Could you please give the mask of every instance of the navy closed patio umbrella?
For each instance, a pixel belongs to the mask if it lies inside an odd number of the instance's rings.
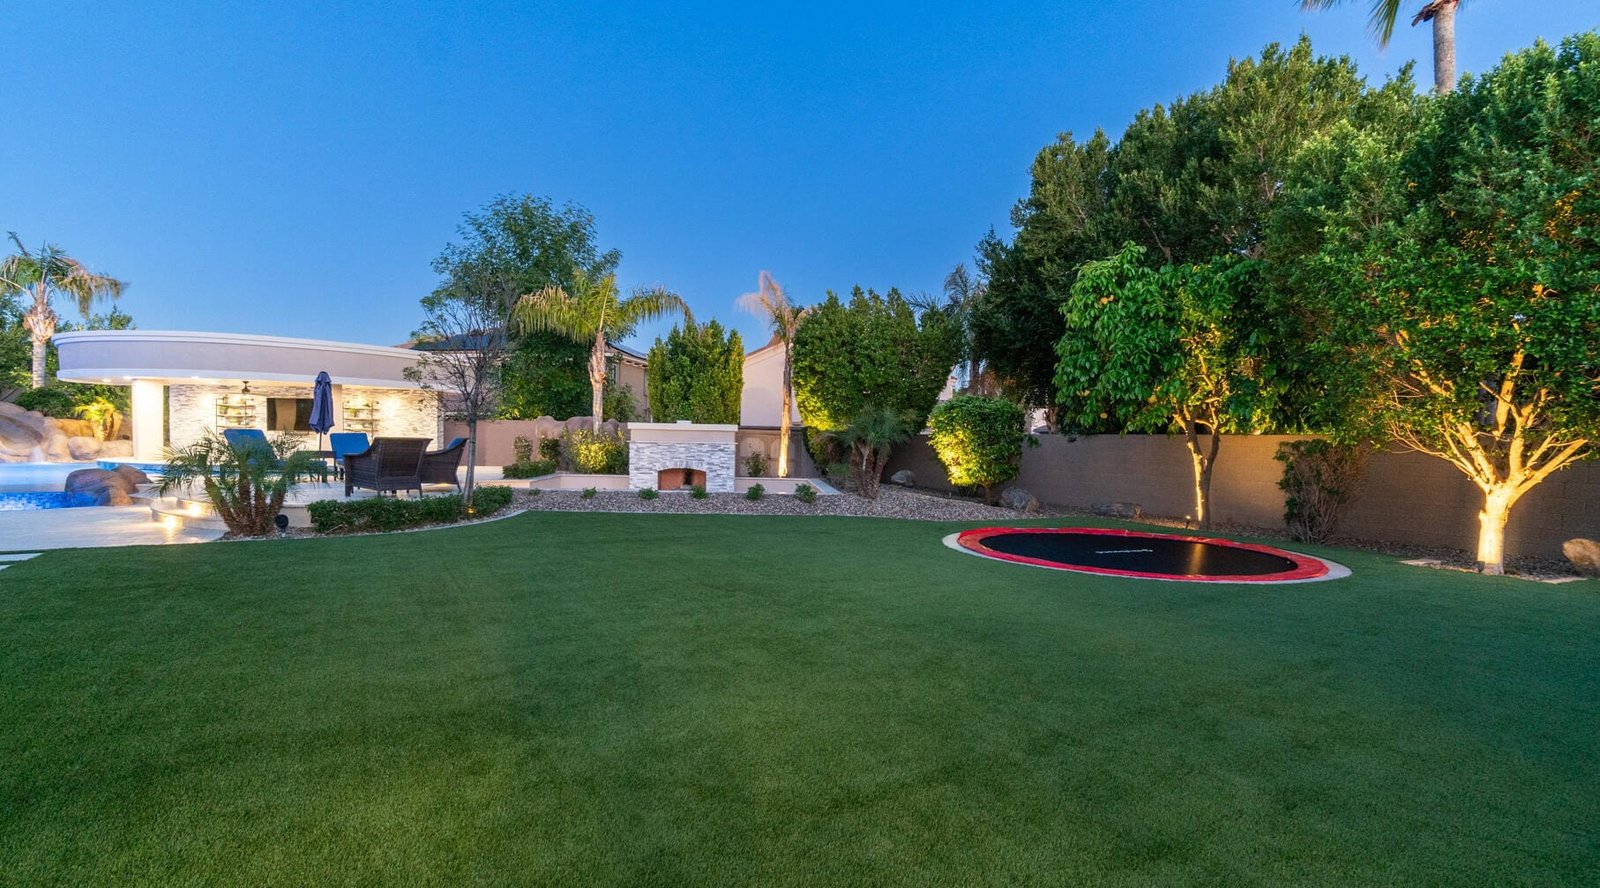
[[[319,450],[322,449],[322,437],[334,426],[334,408],[331,389],[332,385],[330,375],[325,371],[321,371],[316,378],[313,396],[313,401],[308,423],[311,429],[319,434]]]

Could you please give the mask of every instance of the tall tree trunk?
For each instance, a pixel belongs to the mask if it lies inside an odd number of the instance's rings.
[[[1220,447],[1220,437],[1213,423],[1210,429],[1210,439],[1208,452],[1201,447],[1198,435],[1198,422],[1192,418],[1185,417],[1183,421],[1186,443],[1191,455],[1195,488],[1196,523],[1199,528],[1210,529],[1212,521],[1212,513],[1210,507],[1210,493],[1213,470]]]
[[[786,341],[785,346],[781,397],[780,436],[777,469],[777,477],[784,478],[789,477],[788,457],[789,453],[791,429],[792,391],[792,353],[789,345]]]
[[[1506,484],[1485,490],[1485,504],[1479,516],[1480,526],[1476,557],[1482,573],[1501,576],[1504,572],[1504,534],[1511,510],[1517,498],[1514,485]]]
[[[1440,4],[1435,10],[1432,20],[1433,51],[1435,86],[1436,93],[1442,95],[1453,91],[1456,78],[1455,53],[1455,23],[1458,3],[1453,1]]]
[[[466,475],[463,490],[463,503],[465,511],[469,515],[473,513],[473,496],[475,484],[475,465],[477,430],[477,418],[473,415],[468,415],[468,438],[466,446]]]
[[[589,373],[592,389],[592,415],[593,431],[598,434],[601,430],[603,419],[603,405],[606,359],[605,353],[606,343],[603,331],[596,334],[589,362]]]
[[[45,387],[46,360],[48,337],[42,337],[32,334],[31,386],[36,389]]]

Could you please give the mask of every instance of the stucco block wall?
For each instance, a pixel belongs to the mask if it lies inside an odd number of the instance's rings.
[[[1025,450],[1018,479],[1013,482],[1046,503],[1086,510],[1099,503],[1132,501],[1154,516],[1184,518],[1193,512],[1193,484],[1190,457],[1181,438],[1161,436],[1083,436],[1039,435],[1040,447]],[[1412,453],[1379,453],[1370,460],[1361,494],[1347,509],[1338,533],[1366,540],[1471,550],[1475,548],[1481,495],[1468,479],[1444,461]],[[1575,536],[1600,537],[1600,464],[1582,464],[1557,474],[1524,497],[1516,507],[1506,533],[1508,554],[1559,557],[1561,542]],[[1213,480],[1212,507],[1218,523],[1281,529],[1285,498],[1277,486],[1283,467],[1273,458],[1280,443],[1297,439],[1292,436],[1224,436]],[[924,436],[895,450],[885,476],[906,467],[914,472],[919,486],[949,490],[948,478]]]

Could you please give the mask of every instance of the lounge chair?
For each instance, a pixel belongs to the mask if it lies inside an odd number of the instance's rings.
[[[342,474],[344,466],[344,458],[353,453],[362,453],[369,449],[371,445],[370,439],[366,433],[358,432],[335,432],[328,435],[328,443],[337,470]]]
[[[421,472],[423,484],[455,484],[459,492],[461,488],[458,472],[466,447],[466,438],[454,438],[444,449],[424,453]]]
[[[260,453],[259,459],[265,460],[266,467],[270,469],[280,468],[282,463],[274,454],[271,443],[264,432],[257,429],[234,428],[223,430],[223,436],[226,443],[235,451],[242,454],[252,451]]]
[[[394,438],[378,437],[365,452],[347,454],[343,461],[345,469],[345,496],[350,496],[357,487],[380,492],[396,492],[402,490],[415,490],[420,497],[422,487],[421,470],[423,455],[430,440],[426,438]]]

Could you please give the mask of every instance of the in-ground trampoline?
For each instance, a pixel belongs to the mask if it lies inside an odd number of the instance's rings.
[[[1348,568],[1316,558],[1271,547],[1221,539],[1103,528],[988,527],[952,534],[944,540],[955,549],[988,558],[1049,568],[1104,575],[1173,581],[1244,583],[1285,583],[1333,579],[1348,575]]]

